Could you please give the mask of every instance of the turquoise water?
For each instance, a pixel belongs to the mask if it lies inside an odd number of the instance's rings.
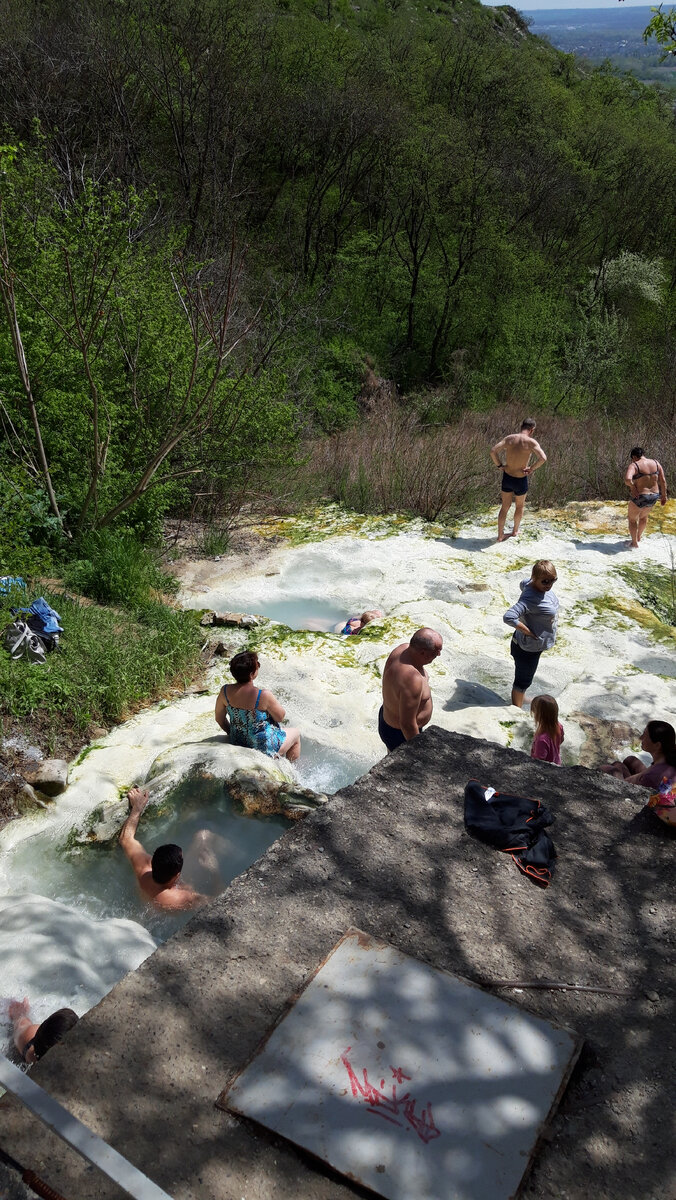
[[[339,621],[343,623],[354,613],[348,611],[347,607],[320,600],[310,595],[297,597],[293,599],[262,601],[260,595],[250,601],[238,597],[237,606],[239,610],[257,613],[295,630],[305,629],[317,631],[330,632]]]
[[[206,893],[219,894],[232,879],[244,871],[280,837],[293,822],[283,817],[244,816],[218,780],[186,780],[167,798],[171,809],[160,816],[148,809],[141,818],[137,837],[150,854],[161,844],[171,842],[180,845],[184,852],[184,880]],[[118,844],[111,847],[87,846],[66,853],[56,848],[53,829],[25,839],[14,847],[8,872],[7,889],[13,892],[35,892],[76,908],[92,918],[125,917],[139,922],[162,941],[188,920],[192,913],[161,914],[141,899],[130,865]],[[210,872],[200,865],[198,851],[191,847],[196,834],[207,830],[217,868]]]

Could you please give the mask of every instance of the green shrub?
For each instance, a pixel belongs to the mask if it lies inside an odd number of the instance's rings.
[[[73,589],[102,603],[113,604],[132,609],[149,601],[152,592],[175,593],[178,588],[177,581],[159,567],[156,554],[144,547],[132,531],[103,529],[84,535],[77,545],[78,558],[66,564],[64,575],[66,584]]]
[[[59,649],[48,656],[44,665],[12,660],[4,650],[0,650],[0,714],[23,720],[36,716],[40,732],[50,728],[62,739],[73,731],[82,735],[93,724],[109,724],[126,718],[142,703],[157,697],[171,684],[179,680],[188,681],[200,665],[201,632],[196,614],[177,611],[152,601],[132,613],[115,612],[93,605],[80,605],[74,599],[44,591],[45,599],[59,612],[64,630]],[[3,628],[11,620],[10,603],[16,603],[16,597],[1,599],[0,620]],[[27,606],[38,593],[28,593],[21,606]]]
[[[197,545],[197,550],[206,557],[212,557],[221,556],[227,554],[230,546],[230,531],[226,528],[217,524],[213,524],[206,527]]]

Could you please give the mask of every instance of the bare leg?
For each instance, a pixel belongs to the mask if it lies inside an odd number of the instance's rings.
[[[624,776],[625,778],[632,775],[640,773],[646,769],[645,763],[640,760],[636,755],[629,755],[623,760]]]
[[[640,542],[642,536],[645,531],[648,519],[649,512],[646,510],[641,512],[638,522],[637,537],[637,542]]]
[[[213,831],[202,829],[195,834],[185,855],[183,874],[192,886],[211,896],[217,895],[224,890],[224,884],[221,877],[218,856],[224,857],[233,849],[227,839]]]
[[[502,542],[505,538],[504,529],[508,513],[514,498],[513,493],[501,492],[501,508],[498,517],[498,542]]]
[[[512,535],[517,536],[524,510],[526,498],[525,493],[524,495],[515,497],[515,508]]]
[[[600,770],[618,779],[624,779],[629,776],[630,772],[623,763],[617,761],[613,763],[601,766]]]
[[[638,528],[641,511],[630,501],[628,505],[628,523],[632,549],[638,547]]]
[[[292,727],[286,730],[286,737],[278,752],[279,757],[286,757],[291,762],[297,761],[300,756],[301,750],[300,729]]]
[[[525,692],[513,687],[511,695],[511,701],[513,705],[519,708],[523,708],[525,697]]]

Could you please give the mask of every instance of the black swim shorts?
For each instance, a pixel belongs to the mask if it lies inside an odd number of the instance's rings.
[[[510,651],[515,663],[514,689],[525,693],[531,684],[536,673],[542,651],[526,651],[512,638]]]
[[[515,496],[527,494],[529,485],[529,480],[527,476],[520,478],[514,477],[503,471],[501,487],[501,492],[512,492]]]
[[[404,734],[398,729],[391,726],[385,721],[383,713],[383,707],[381,706],[378,716],[378,730],[380,738],[390,751],[394,750],[406,742]]]

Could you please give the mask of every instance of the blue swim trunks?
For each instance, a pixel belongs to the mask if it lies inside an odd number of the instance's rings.
[[[527,476],[520,478],[514,477],[503,471],[501,487],[501,492],[512,492],[515,496],[527,494],[529,485],[529,480]]]

